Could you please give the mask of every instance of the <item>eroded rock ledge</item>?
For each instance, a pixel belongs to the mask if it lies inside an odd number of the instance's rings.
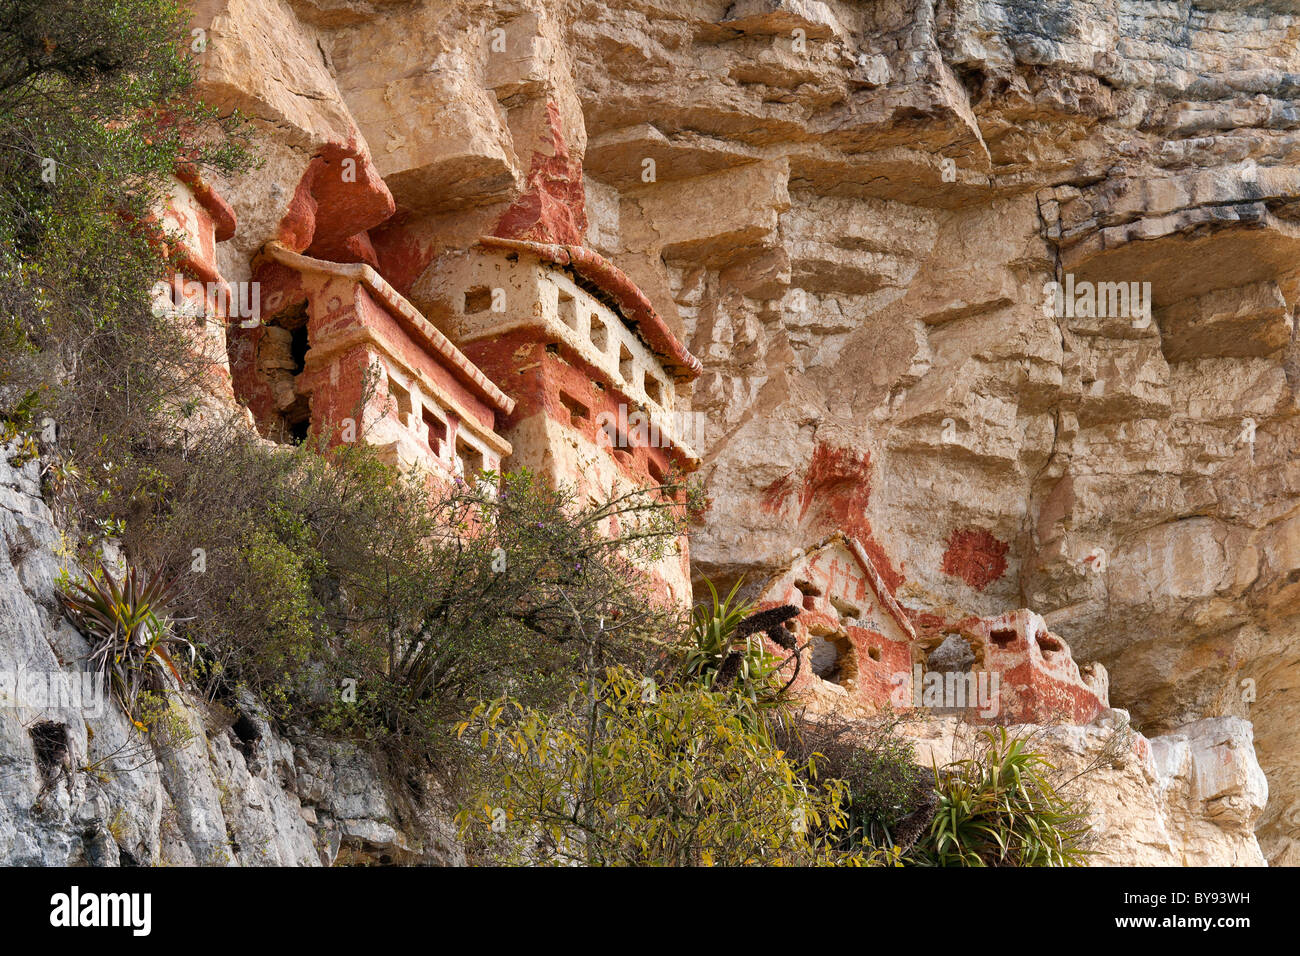
[[[683,402],[706,417],[699,451],[711,508],[691,541],[693,574],[721,581],[776,572],[795,550],[840,529],[858,538],[915,626],[933,631],[1027,606],[1083,660],[1099,660],[1110,674],[1109,699],[1151,737],[1151,755],[1127,765],[1103,826],[1146,827],[1130,861],[1254,861],[1247,834],[1253,823],[1271,863],[1300,863],[1300,754],[1294,738],[1300,665],[1300,483],[1296,345],[1300,5],[1289,2],[1098,0],[885,0],[881,2],[576,0],[220,0],[202,6],[204,96],[253,117],[264,167],[221,188],[240,225],[216,253],[223,277],[243,282],[267,241],[325,261],[365,262],[437,327],[453,319],[438,278],[485,233],[570,243],[575,235],[629,276],[704,370]],[[41,559],[13,559],[1,595],[20,659],[47,660],[59,640]],[[1044,309],[1046,284],[1150,282],[1150,316]],[[9,547],[37,555],[38,505],[11,489]],[[6,730],[5,758],[31,770],[29,733]],[[1091,726],[1062,729],[1063,753],[1093,747]],[[1249,724],[1270,795],[1266,811],[1247,746]],[[345,190],[324,174],[348,161],[360,172]],[[62,822],[49,829],[51,846],[80,846]],[[163,806],[162,772],[137,789]],[[305,842],[286,842],[282,859],[310,857]]]

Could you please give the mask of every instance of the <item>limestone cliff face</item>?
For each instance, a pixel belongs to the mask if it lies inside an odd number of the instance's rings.
[[[1265,778],[1254,756],[1250,723],[1235,717],[1210,718],[1190,723],[1174,734],[1149,739],[1127,732],[1127,714],[1110,710],[1089,726],[1021,727],[1014,732],[1032,738],[1035,749],[1061,770],[1062,792],[1088,807],[1092,834],[1090,865],[1157,866],[1264,866],[1266,862],[1253,829],[1269,797]],[[919,758],[927,765],[970,756],[970,729],[957,726],[953,717],[905,723],[902,731],[914,740]]]
[[[274,729],[252,700],[244,698],[215,707],[179,694],[170,717],[146,737],[138,733],[115,703],[91,691],[83,659],[90,648],[65,618],[55,596],[60,568],[79,573],[65,554],[60,532],[41,496],[38,460],[14,467],[14,446],[0,446],[0,763],[0,866],[152,865],[314,866],[335,863],[457,863],[464,858],[450,826],[428,798],[419,800],[386,784],[371,758],[354,749],[305,738],[291,742]]]
[[[433,780],[420,799],[379,771],[372,757],[354,748],[277,731],[247,696],[215,706],[183,693],[174,697],[173,719],[157,722],[148,737],[137,733],[114,703],[87,691],[84,641],[63,617],[55,596],[60,568],[75,572],[39,488],[39,462],[13,465],[14,447],[0,446],[0,729],[0,865],[155,865],[310,866],[335,864],[462,864],[465,859]],[[1253,826],[1267,800],[1267,786],[1252,749],[1250,724],[1236,717],[1205,719],[1152,741],[1126,733],[1127,715],[1108,710],[1090,726],[1017,729],[1037,736],[1035,746],[1068,776],[1096,766],[1067,792],[1090,805],[1097,864],[1154,865],[1263,865]],[[972,729],[944,717],[908,720],[902,728],[926,766],[968,756]]]
[[[1300,236],[1300,163],[1297,151],[1300,3],[1223,0],[734,0],[203,0],[194,25],[206,31],[202,88],[209,101],[243,110],[258,127],[263,168],[221,187],[240,224],[219,254],[227,280],[248,279],[252,254],[271,238],[323,258],[369,262],[437,324],[439,265],[494,229],[568,242],[576,232],[630,275],[705,365],[690,402],[704,416],[703,471],[711,506],[691,543],[694,574],[724,579],[777,566],[796,548],[842,527],[881,558],[881,574],[923,627],[1024,606],[1042,613],[1082,660],[1099,659],[1111,673],[1111,697],[1149,736],[1215,717],[1250,720],[1271,796],[1258,832],[1271,862],[1300,863],[1300,753],[1290,728],[1297,716],[1300,510],[1294,328]]]

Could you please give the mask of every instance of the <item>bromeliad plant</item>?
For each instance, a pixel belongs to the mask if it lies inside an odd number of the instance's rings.
[[[711,582],[706,580],[711,600],[694,608],[690,641],[685,660],[686,674],[713,691],[729,691],[739,697],[754,720],[775,707],[783,692],[779,672],[785,661],[767,650],[761,638],[763,633],[794,656],[798,663],[793,635],[785,629],[784,622],[798,613],[797,608],[786,606],[756,612],[754,603],[737,600],[743,581],[738,581],[724,599]]]
[[[188,650],[191,664],[195,656],[194,645],[173,632],[173,624],[183,619],[171,617],[167,613],[176,600],[179,578],[165,579],[161,568],[145,581],[131,566],[120,584],[102,564],[101,575],[74,581],[59,595],[72,622],[93,646],[88,657],[95,671],[109,687],[123,709],[137,726],[144,727],[137,715],[142,693],[166,691],[166,674],[170,673],[180,686],[184,681],[172,655],[172,649],[179,647]]]
[[[696,605],[692,617],[691,646],[686,655],[686,672],[711,688],[725,660],[733,650],[732,644],[738,625],[754,610],[753,603],[736,600],[742,582],[738,581],[725,598],[721,598],[712,582],[706,579],[705,583],[710,593],[710,603]]]
[[[1089,832],[1085,812],[1061,796],[1050,774],[1057,768],[1028,748],[1028,740],[1011,737],[1004,727],[982,731],[982,754],[935,769],[935,786],[940,798],[929,832],[914,852],[919,862],[942,866],[1080,866],[1088,852],[1085,845]]]

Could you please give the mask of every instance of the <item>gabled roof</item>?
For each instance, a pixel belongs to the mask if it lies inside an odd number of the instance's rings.
[[[280,242],[274,240],[263,245],[260,254],[294,270],[344,278],[362,285],[396,318],[415,343],[437,358],[473,393],[496,410],[508,415],[515,408],[515,401],[503,392],[440,331],[371,267],[364,263],[335,263],[292,252]]]
[[[518,253],[528,253],[543,261],[568,268],[611,300],[622,318],[639,334],[646,344],[678,378],[695,379],[702,373],[703,365],[671,331],[645,295],[625,273],[598,253],[584,247],[504,238],[493,236],[480,236],[480,245]]]
[[[792,560],[787,570],[802,558],[811,558],[819,551],[835,543],[841,543],[850,553],[861,568],[868,583],[880,604],[891,616],[909,640],[915,640],[916,634],[914,626],[885,584],[883,579],[860,542],[854,537],[840,530],[836,530],[813,546],[805,550],[802,555]]]

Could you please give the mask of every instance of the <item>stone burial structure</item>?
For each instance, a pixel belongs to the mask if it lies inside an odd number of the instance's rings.
[[[1300,296],[1300,128],[1296,115],[1300,17],[1289,3],[992,0],[643,3],[639,0],[211,0],[193,18],[207,36],[196,93],[253,123],[260,168],[224,180],[178,177],[168,213],[188,256],[170,307],[204,299],[214,403],[241,402],[266,439],[293,442],[312,428],[341,437],[349,419],[392,462],[446,480],[525,465],[597,499],[685,472],[700,480],[707,509],[655,574],[658,592],[686,605],[694,582],[763,581],[762,599],[799,606],[800,693],[849,714],[910,705],[918,741],[941,762],[955,721],[1031,721],[1051,733],[1049,758],[1073,768],[1099,755],[1128,712],[1141,732],[1129,760],[1087,778],[1105,863],[1300,864],[1300,489],[1296,311]],[[421,842],[394,830],[383,796],[361,761],[331,763],[266,733],[272,766],[295,769],[293,798],[275,772],[212,740],[221,767],[186,766],[166,796],[146,783],[103,806],[126,807],[130,853],[149,857],[163,803],[184,810],[229,792],[224,820],[285,862],[313,859],[311,827],[327,858],[407,858]],[[17,545],[0,555],[11,584],[0,606],[0,655],[28,657],[66,637],[48,620],[52,540],[29,470],[0,468],[0,530]],[[0,814],[0,843],[25,860],[86,858],[80,834],[112,820],[78,792],[75,824],[28,825],[22,795]],[[0,758],[35,766],[26,733],[0,739]],[[168,859],[204,858],[208,848],[195,836],[168,840]],[[950,707],[974,679],[975,707]]]
[[[860,541],[839,531],[810,548],[797,550],[786,567],[768,580],[759,590],[759,608],[793,605],[802,609],[792,625],[802,657],[794,687],[827,707],[842,704],[867,713],[921,709],[941,713],[958,713],[974,722],[1049,724],[1088,724],[1109,708],[1105,670],[1099,663],[1078,667],[1063,639],[1049,632],[1042,617],[1026,609],[985,618],[971,616],[937,632],[919,633],[907,611],[898,603]],[[769,641],[769,650],[785,655]]]

